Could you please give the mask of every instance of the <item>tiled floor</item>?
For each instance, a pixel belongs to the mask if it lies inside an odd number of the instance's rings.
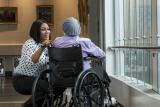
[[[23,95],[22,95],[16,92],[13,87],[12,85],[12,81],[11,78],[7,78],[0,76],[0,107],[21,107],[22,103],[23,103],[31,96]]]
[[[0,76],[0,107],[21,107],[22,103],[26,101],[30,96],[22,95],[16,92],[13,87],[11,82],[11,78],[7,78],[3,77]],[[116,106],[119,107],[124,107],[122,106]]]
[[[11,78],[0,77],[0,107],[21,107],[21,104],[28,99],[29,96],[23,95],[20,94],[16,92],[12,86],[11,79]]]

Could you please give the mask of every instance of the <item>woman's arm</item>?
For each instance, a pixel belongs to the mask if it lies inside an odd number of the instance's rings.
[[[46,47],[40,47],[31,57],[31,59],[33,63],[37,63],[38,62],[40,57],[42,53],[45,48]]]
[[[38,62],[41,55],[43,51],[46,47],[50,45],[50,40],[47,40],[43,42],[41,47],[36,51],[35,52],[31,57],[31,59],[33,63],[37,63]]]

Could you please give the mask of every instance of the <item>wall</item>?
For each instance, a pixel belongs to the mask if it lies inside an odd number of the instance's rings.
[[[56,38],[55,37],[60,35],[63,34],[61,30],[61,24],[65,18],[72,16],[76,17],[76,18],[78,17],[77,8],[77,0],[39,0],[0,0],[0,7],[10,6],[13,7],[18,7],[18,24],[14,25],[6,24],[0,25],[0,44],[23,44],[29,37],[28,33],[31,25],[34,19],[35,21],[36,17],[36,6],[39,5],[54,5],[54,26],[51,27],[52,31],[52,38]]]
[[[89,26],[89,33],[90,37],[95,44],[96,42],[96,45],[99,45],[100,43],[100,39],[99,32],[100,34],[99,29],[99,16],[100,18],[99,13],[99,0],[89,0],[89,7],[90,9],[89,18],[90,16],[89,23],[90,21]]]
[[[58,36],[63,34],[61,26],[63,22],[64,19],[68,17],[73,17],[78,18],[78,10],[77,3],[78,5],[78,0],[55,0],[55,28],[53,32],[55,32],[54,34],[56,35],[53,37]]]

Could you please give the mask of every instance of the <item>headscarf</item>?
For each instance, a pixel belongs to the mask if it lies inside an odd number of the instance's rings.
[[[80,35],[81,29],[80,25],[78,20],[73,17],[71,17],[66,19],[65,18],[63,25],[63,30],[65,34],[65,35],[70,36],[75,36]]]

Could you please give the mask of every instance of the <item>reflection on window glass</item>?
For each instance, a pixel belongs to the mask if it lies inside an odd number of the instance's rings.
[[[131,66],[130,62],[131,60],[130,55],[130,51],[128,50],[126,50],[124,54],[125,58],[124,56],[124,66],[125,70],[124,73],[125,71],[124,75],[131,77],[130,66]]]
[[[143,69],[144,75],[144,79],[145,83],[151,84],[152,81],[150,80],[152,80],[150,76],[152,73],[151,74],[150,64],[151,66],[150,61],[150,53],[145,51],[143,55],[144,59],[143,57],[144,61]]]
[[[143,81],[143,51],[142,50],[138,50],[137,53],[137,71],[138,75],[137,73],[137,79],[141,81]]]

